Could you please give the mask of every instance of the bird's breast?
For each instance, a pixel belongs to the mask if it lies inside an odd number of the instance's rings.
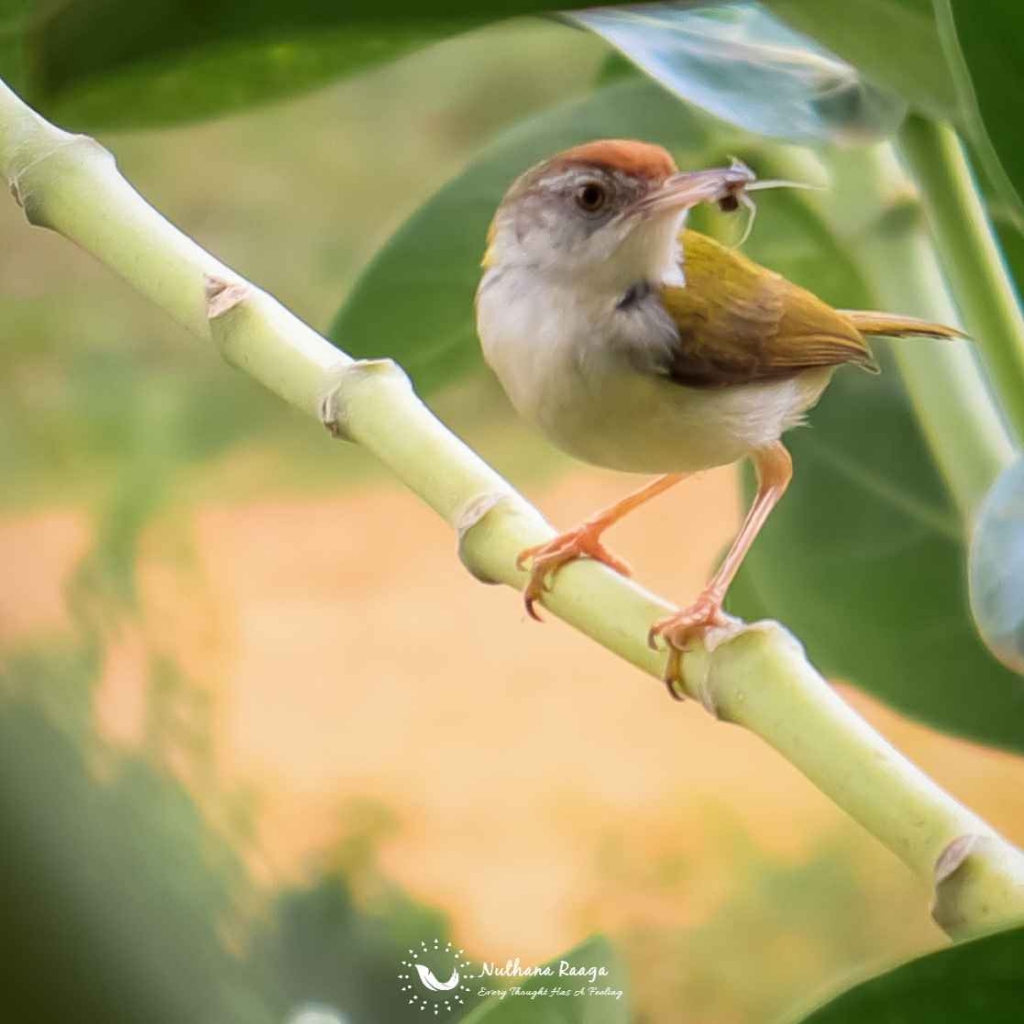
[[[477,324],[483,352],[517,411],[565,451],[585,461],[619,470],[644,473],[694,471],[736,461],[753,449],[772,443],[817,400],[831,373],[813,370],[788,380],[705,389],[681,386],[659,372],[660,356],[679,336],[655,293],[645,293],[620,307],[622,295],[602,296],[535,282],[528,273],[497,268],[487,271],[477,294]]]
[[[483,279],[477,297],[477,326],[485,359],[497,375],[518,413],[553,436],[561,423],[585,412],[590,380],[594,372],[593,357],[602,347],[596,335],[604,318],[600,305],[568,289],[540,285],[528,271],[490,269]]]

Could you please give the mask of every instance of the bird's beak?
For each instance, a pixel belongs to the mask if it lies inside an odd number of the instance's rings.
[[[627,208],[625,212],[627,216],[645,218],[663,213],[683,211],[703,202],[716,202],[733,196],[755,181],[755,174],[742,161],[734,160],[728,168],[718,168],[689,172],[680,172],[669,177],[658,187]]]

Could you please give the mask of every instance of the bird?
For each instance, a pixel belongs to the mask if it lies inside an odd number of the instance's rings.
[[[692,604],[651,624],[647,642],[670,651],[665,673],[671,694],[681,654],[712,629],[736,622],[722,610],[729,585],[793,476],[792,459],[781,439],[786,431],[803,423],[841,365],[879,372],[867,340],[871,336],[963,337],[957,328],[879,311],[837,310],[807,290],[706,235],[685,227],[689,209],[705,201],[733,211],[759,183],[746,165],[680,172],[671,154],[659,145],[631,139],[600,139],[565,150],[525,171],[510,185],[490,223],[475,302],[476,324],[483,354],[519,414],[570,455],[591,464],[654,477],[632,493],[547,542],[521,551],[516,565],[530,570],[524,591],[525,607],[533,618],[551,579],[563,565],[585,556],[629,576],[629,565],[606,548],[601,538],[614,523],[694,473],[750,458],[758,479],[757,493],[725,558]]]

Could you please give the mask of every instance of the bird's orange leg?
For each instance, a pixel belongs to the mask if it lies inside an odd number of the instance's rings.
[[[735,540],[721,566],[691,606],[656,622],[649,631],[649,643],[654,647],[656,638],[663,637],[670,649],[670,657],[666,669],[666,680],[672,690],[672,681],[678,677],[680,652],[684,651],[690,642],[711,627],[728,624],[731,619],[723,612],[722,605],[727,592],[747,553],[771,512],[784,493],[792,477],[792,460],[787,450],[779,441],[769,447],[755,451],[753,457],[759,484],[757,495]]]
[[[601,535],[611,526],[639,506],[683,480],[687,474],[675,473],[658,477],[613,505],[591,516],[580,525],[557,536],[547,543],[523,550],[517,558],[517,567],[523,569],[527,562],[531,562],[530,577],[524,590],[524,599],[527,611],[532,618],[541,621],[534,607],[547,588],[547,580],[562,566],[583,556],[602,562],[621,574],[629,576],[631,572],[629,565],[609,552],[600,541]]]

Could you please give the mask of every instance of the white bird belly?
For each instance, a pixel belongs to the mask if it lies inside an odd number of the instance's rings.
[[[577,392],[557,416],[537,424],[561,447],[583,460],[618,470],[647,473],[693,472],[735,462],[754,450],[766,447],[779,439],[786,430],[798,424],[826,387],[831,371],[810,371],[790,380],[703,389],[683,386],[661,377],[648,376],[626,369],[608,379],[598,408],[591,407],[589,396]]]
[[[591,326],[615,314],[610,310],[581,309],[577,303],[538,303],[533,289],[503,277],[480,289],[477,304],[478,329],[486,360],[498,376],[516,410],[564,450],[581,460],[618,470],[641,473],[692,472],[737,461],[755,449],[766,447],[802,420],[804,413],[816,403],[834,371],[832,367],[804,371],[790,379],[713,388],[696,388],[678,384],[663,375],[638,369],[610,342],[604,343]]]

